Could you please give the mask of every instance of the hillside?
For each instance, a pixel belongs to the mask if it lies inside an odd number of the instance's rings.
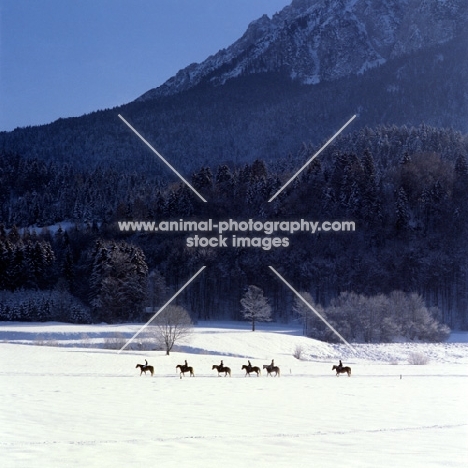
[[[303,142],[318,145],[356,112],[359,116],[350,131],[385,124],[416,126],[422,124],[468,132],[468,67],[467,4],[462,1],[442,2],[435,0],[429,2],[409,1],[401,8],[401,2],[386,0],[374,2],[372,8],[362,1],[320,2],[310,0],[294,2],[271,19],[264,17],[250,25],[245,35],[230,47],[199,64],[192,65],[158,88],[149,91],[135,101],[115,109],[96,112],[79,118],[62,119],[47,125],[0,133],[0,150],[81,168],[111,166],[119,171],[156,174],[165,178],[172,176],[149,151],[116,117],[120,112],[164,155],[186,175],[204,165],[212,166],[226,162],[233,166],[253,161],[258,157],[270,162],[296,153]]]
[[[453,333],[445,343],[419,343],[411,342],[376,344],[359,344],[353,343],[351,348],[342,343],[332,344],[302,336],[302,328],[295,324],[281,325],[274,323],[262,323],[256,332],[252,332],[248,322],[216,321],[201,322],[194,327],[192,336],[177,343],[169,358],[160,351],[155,351],[154,337],[150,332],[141,334],[124,353],[130,355],[146,355],[140,348],[145,348],[147,354],[156,357],[163,364],[165,358],[170,361],[169,366],[186,358],[192,362],[199,361],[206,363],[223,358],[241,363],[249,359],[255,360],[256,365],[268,364],[273,357],[278,364],[282,363],[292,374],[303,374],[310,363],[333,363],[341,358],[345,363],[366,366],[378,365],[393,366],[401,365],[413,372],[417,372],[418,367],[406,367],[412,354],[424,355],[432,365],[463,365],[468,363],[468,332]],[[92,325],[74,325],[56,322],[36,323],[0,322],[0,341],[14,345],[26,345],[64,348],[69,349],[100,349],[118,351],[144,324]],[[212,375],[209,364],[199,374]],[[232,374],[238,377],[243,375],[239,365]],[[172,367],[164,365],[163,371],[172,376]],[[400,367],[388,367],[388,371],[400,372]],[[300,351],[301,359],[293,356]],[[324,366],[322,372],[329,369]]]
[[[5,292],[0,314],[5,320],[67,320],[78,322],[140,320],[148,293],[148,276],[158,274],[167,291],[176,292],[184,280],[203,265],[207,267],[197,286],[184,292],[183,303],[195,319],[239,319],[241,294],[250,285],[259,286],[272,303],[275,320],[288,323],[295,317],[292,294],[269,273],[268,265],[280,266],[297,288],[310,294],[314,301],[327,309],[351,339],[372,342],[402,335],[414,338],[418,333],[407,310],[393,321],[385,320],[382,313],[369,317],[367,311],[347,317],[334,302],[348,293],[380,303],[394,293],[416,294],[428,309],[424,314],[431,319],[459,330],[468,328],[467,230],[468,222],[468,52],[467,3],[460,0],[382,0],[370,3],[359,0],[297,0],[272,18],[263,17],[249,26],[245,35],[224,51],[188,68],[162,86],[119,108],[0,134],[0,288]],[[229,219],[344,221],[355,222],[356,232],[290,236],[287,248],[240,247],[192,249],[185,234],[120,231],[118,222],[190,219]],[[209,201],[201,204],[118,118],[122,113]],[[319,146],[355,113],[353,124],[271,204],[266,201],[315,153]],[[271,242],[264,233],[254,241]],[[68,307],[50,307],[57,302]]]

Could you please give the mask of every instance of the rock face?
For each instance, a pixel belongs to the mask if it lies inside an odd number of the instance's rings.
[[[359,74],[393,59],[452,40],[466,30],[468,25],[468,2],[464,0],[294,0],[291,4],[271,18],[266,15],[251,23],[243,36],[229,47],[208,58],[200,64],[192,64],[179,72],[160,87],[149,91],[138,99],[145,100],[179,93],[202,83],[215,86],[222,85],[231,78],[265,72],[280,72],[303,84],[315,84],[326,81],[331,81],[350,75]]]

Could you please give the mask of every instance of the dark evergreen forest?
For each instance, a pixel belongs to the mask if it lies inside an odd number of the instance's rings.
[[[159,306],[203,265],[208,267],[181,295],[177,301],[189,309],[194,320],[242,319],[240,301],[249,284],[260,287],[271,304],[274,319],[285,323],[299,318],[292,294],[269,270],[271,264],[299,290],[308,293],[316,305],[334,311],[345,298],[416,295],[428,309],[432,317],[452,328],[468,328],[468,250],[466,242],[468,223],[468,145],[466,137],[456,131],[422,126],[417,128],[401,127],[366,128],[340,138],[271,203],[266,202],[318,148],[304,143],[297,154],[266,162],[260,158],[251,163],[200,167],[191,174],[191,183],[209,202],[204,204],[182,183],[135,172],[118,172],[107,165],[87,169],[4,151],[0,160],[0,296],[0,320],[62,320],[76,322],[102,321],[115,322],[146,320],[145,306]],[[303,218],[315,221],[353,220],[356,232],[297,233],[290,236],[289,247],[263,248],[187,248],[187,233],[121,233],[116,222],[127,220],[181,220],[229,219],[292,220]],[[349,329],[346,337],[368,341],[391,338],[370,338],[364,333]],[[343,327],[348,319],[334,320]]]

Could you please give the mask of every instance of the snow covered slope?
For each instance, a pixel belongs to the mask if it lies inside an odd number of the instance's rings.
[[[466,404],[468,343],[459,342],[440,345],[412,345],[422,351],[434,353],[432,362],[424,366],[413,366],[403,362],[374,361],[376,346],[358,347],[358,356],[344,355],[346,349],[303,338],[297,331],[268,325],[252,334],[245,325],[227,328],[220,323],[199,325],[191,340],[169,356],[160,351],[126,351],[120,354],[113,350],[74,347],[35,346],[31,344],[70,344],[78,340],[82,346],[118,332],[130,337],[137,327],[75,326],[60,324],[2,324],[0,350],[0,456],[2,467],[76,467],[155,466],[192,468],[247,467],[395,467],[465,467],[467,461],[468,409]],[[281,377],[245,377],[241,367],[249,359],[258,366],[274,360],[282,369]],[[330,367],[339,357],[352,366],[353,376],[336,378]],[[174,367],[186,359],[195,369],[196,378],[179,378]],[[232,368],[232,377],[220,377],[210,368],[221,359]],[[141,375],[135,365],[146,359],[155,367],[155,376]],[[410,349],[404,344],[394,344],[390,350],[403,358]],[[298,345],[303,347],[306,360],[298,360],[291,355]],[[17,338],[28,344],[17,344]]]
[[[200,322],[189,341],[177,344],[175,348],[178,352],[192,355],[229,356],[240,358],[264,360],[267,364],[273,355],[297,364],[298,360],[293,356],[300,351],[301,361],[332,362],[341,358],[349,363],[386,364],[407,364],[409,356],[413,353],[424,354],[432,364],[468,364],[468,333],[460,332],[452,334],[447,343],[438,344],[428,343],[353,344],[351,348],[343,344],[331,344],[308,338],[302,336],[301,329],[297,327],[280,326],[268,323],[260,324],[260,329],[252,333],[247,322]],[[91,347],[102,348],[110,340],[117,338],[124,343],[143,326],[134,324],[110,325],[74,325],[50,322],[46,323],[30,323],[0,322],[0,342],[67,347]],[[137,347],[142,340],[140,336],[132,346]]]

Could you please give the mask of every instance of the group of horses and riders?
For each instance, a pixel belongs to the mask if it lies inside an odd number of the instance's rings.
[[[184,364],[178,364],[176,368],[180,373],[180,379],[188,372],[191,378],[195,376],[193,367],[189,366],[186,359]],[[273,358],[270,365],[263,365],[263,369],[267,371],[267,376],[275,376],[280,377],[280,368],[276,366]],[[248,364],[242,366],[241,370],[245,370],[245,376],[250,376],[251,373],[255,373],[258,378],[261,374],[261,369],[257,366],[253,366],[248,359]],[[231,378],[231,369],[224,364],[222,359],[219,365],[214,364],[211,370],[217,370],[219,376],[224,373],[225,378],[228,374]],[[338,365],[333,365],[332,370],[336,370],[336,377],[345,372],[350,378],[351,374],[351,368],[343,365],[340,359]],[[145,358],[145,364],[137,364],[135,368],[140,368],[140,377],[143,373],[150,372],[152,377],[154,374],[154,367],[148,364],[147,360]]]
[[[249,359],[247,365],[242,365],[241,370],[245,370],[245,376],[250,376],[251,373],[255,373],[258,378],[261,374],[261,369],[257,366],[253,366]],[[223,364],[223,360],[221,360],[220,365],[212,365],[212,370],[217,370],[219,376],[224,373],[224,376],[231,375],[231,369]],[[270,365],[264,365],[263,368],[267,370],[267,376],[275,374],[275,376],[280,376],[280,371],[279,367],[275,366],[273,359]]]
[[[246,371],[245,376],[250,376],[251,373],[255,373],[258,378],[261,374],[261,369],[257,366],[253,366],[250,361],[249,359],[247,365],[243,365],[241,369]],[[273,371],[276,374],[274,375],[280,377],[280,371],[279,367],[275,366],[274,362],[274,358],[269,365],[263,365],[263,369],[267,369],[267,376],[272,375]]]

